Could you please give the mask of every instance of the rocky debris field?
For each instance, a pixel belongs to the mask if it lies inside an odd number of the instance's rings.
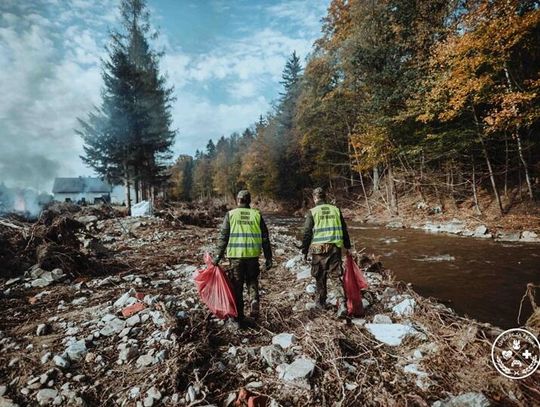
[[[72,213],[56,215],[68,219],[79,224],[71,236],[81,243],[70,247],[87,253],[87,258],[99,260],[100,272],[94,274],[87,263],[83,271],[62,269],[61,264],[38,263],[27,248],[28,266],[23,274],[1,273],[0,292],[0,406],[50,405],[81,406],[383,406],[532,406],[540,399],[539,373],[518,382],[500,376],[490,362],[491,342],[500,329],[457,316],[452,310],[418,295],[407,286],[394,281],[390,272],[365,257],[358,260],[364,268],[370,286],[364,294],[365,317],[339,321],[335,315],[336,298],[330,289],[328,310],[319,310],[312,307],[314,287],[309,268],[295,248],[298,243],[287,227],[269,224],[277,266],[261,276],[261,316],[249,329],[236,330],[232,324],[214,318],[200,302],[191,276],[201,266],[204,252],[211,250],[217,238],[216,228],[191,225],[193,219],[180,220],[172,208],[160,217],[131,218]],[[48,237],[40,236],[42,243],[65,238],[48,231]],[[35,226],[22,225],[27,243]]]

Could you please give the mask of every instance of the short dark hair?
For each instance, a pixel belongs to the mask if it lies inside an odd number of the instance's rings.
[[[237,201],[243,204],[250,204],[251,202],[251,195],[249,191],[247,190],[242,190],[238,192],[237,197]]]

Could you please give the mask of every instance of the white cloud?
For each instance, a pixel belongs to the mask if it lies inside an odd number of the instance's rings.
[[[99,58],[103,56],[108,26],[116,20],[118,0],[73,0],[68,3],[57,0],[40,0],[34,3],[2,0],[0,19],[0,86],[5,96],[0,99],[0,177],[5,179],[6,173],[1,170],[9,165],[12,182],[16,178],[27,185],[42,186],[57,174],[66,176],[92,173],[81,164],[82,142],[74,133],[78,117],[84,118],[99,100],[101,85]],[[319,17],[323,15],[327,0],[297,1],[278,3],[268,8],[257,6],[257,12],[265,12],[273,20],[269,26],[237,30],[243,35],[223,38],[207,53],[188,53],[179,48],[172,48],[165,32],[161,36],[157,46],[165,48],[166,54],[161,63],[169,83],[175,87],[177,101],[173,107],[174,126],[180,130],[175,147],[175,153],[193,153],[196,148],[204,148],[208,139],[241,131],[269,110],[273,95],[267,91],[273,87],[277,96],[283,66],[294,49],[302,57],[306,57],[319,30]],[[225,10],[227,2],[217,1],[212,4],[214,9]],[[29,172],[27,163],[36,163],[38,169]],[[221,93],[211,92],[218,87]]]

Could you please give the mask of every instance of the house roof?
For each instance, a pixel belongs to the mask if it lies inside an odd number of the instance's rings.
[[[112,189],[111,185],[107,182],[99,178],[87,177],[77,177],[75,178],[55,178],[53,189],[53,193],[83,193],[87,192],[92,193],[110,193]]]

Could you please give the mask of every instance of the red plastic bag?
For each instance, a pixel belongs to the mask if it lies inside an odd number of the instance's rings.
[[[361,270],[355,262],[350,254],[346,256],[345,265],[345,270],[343,280],[344,291],[347,299],[347,306],[348,314],[352,316],[363,316],[364,312],[362,302],[361,290],[368,287],[367,281],[364,276]]]
[[[215,316],[221,319],[225,319],[229,317],[237,317],[238,314],[235,300],[230,283],[224,271],[218,266],[213,265],[211,257],[207,252],[204,257],[207,268],[194,273],[194,280],[197,286],[201,299]]]

